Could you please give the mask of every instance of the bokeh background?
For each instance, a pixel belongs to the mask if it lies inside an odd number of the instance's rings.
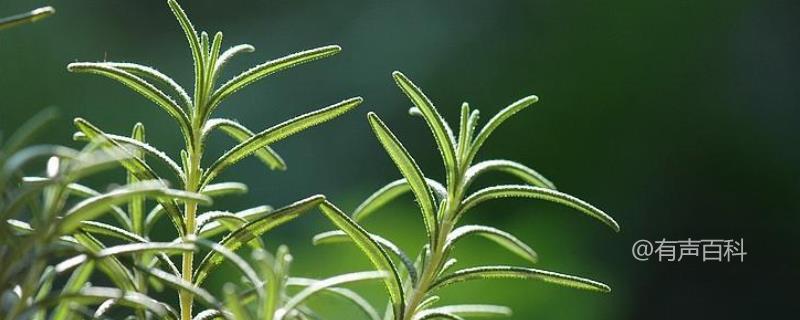
[[[514,307],[514,319],[675,319],[716,318],[739,319],[782,314],[795,308],[798,267],[797,230],[800,214],[800,76],[800,1],[534,1],[385,2],[361,1],[182,1],[198,29],[225,32],[225,46],[251,42],[258,51],[233,61],[226,76],[265,60],[324,44],[340,44],[345,50],[339,55],[272,76],[240,92],[218,110],[257,131],[288,118],[354,96],[363,96],[366,102],[353,113],[274,145],[290,165],[287,172],[270,172],[254,159],[247,159],[222,178],[247,182],[249,194],[216,203],[232,210],[263,204],[279,206],[319,192],[349,211],[373,191],[400,176],[371,133],[364,114],[375,110],[402,139],[428,175],[440,179],[444,171],[425,123],[406,114],[410,103],[392,83],[390,72],[400,69],[422,87],[449,121],[455,122],[463,100],[482,111],[483,119],[519,98],[535,93],[542,100],[506,123],[490,140],[479,158],[508,158],[530,165],[552,179],[562,190],[580,197],[611,213],[623,226],[619,234],[567,208],[531,200],[504,200],[477,208],[467,221],[496,225],[531,243],[541,256],[540,268],[585,276],[608,283],[614,291],[606,296],[529,281],[483,281],[448,289],[445,301],[499,303]],[[127,133],[137,120],[146,124],[149,139],[175,157],[181,141],[170,119],[148,101],[114,82],[94,76],[69,74],[64,66],[73,61],[131,61],[155,66],[191,88],[191,58],[181,31],[163,1],[12,0],[0,2],[0,15],[9,15],[41,5],[54,5],[58,13],[50,19],[0,33],[0,128],[7,132],[42,108],[57,105],[63,117],[40,141],[72,145],[70,118],[83,116],[109,132]],[[313,277],[370,268],[366,260],[351,246],[312,247],[310,236],[331,227],[319,214],[311,214],[266,236],[270,245],[290,244],[295,257],[294,274]],[[726,263],[687,261],[676,263],[638,262],[631,257],[631,246],[637,239],[745,239],[746,261]],[[420,217],[409,196],[365,222],[368,228],[398,242],[407,251],[416,253],[424,237]],[[524,262],[477,238],[461,245],[457,252],[461,266],[490,262],[520,264]],[[354,310],[320,298],[315,304],[338,319],[348,319]],[[378,283],[357,286],[380,306],[384,298]],[[239,277],[224,267],[211,280],[212,289]],[[215,154],[233,143],[224,136],[212,137],[210,151]],[[104,182],[121,180],[118,171]],[[486,183],[508,181],[497,176]]]

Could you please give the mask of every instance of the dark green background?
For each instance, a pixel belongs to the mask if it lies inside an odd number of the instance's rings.
[[[531,244],[541,254],[540,268],[586,276],[610,284],[614,293],[601,295],[534,282],[510,281],[478,282],[445,291],[446,301],[500,303],[514,307],[516,319],[643,319],[746,318],[775,315],[794,309],[798,276],[797,234],[800,192],[799,111],[800,1],[457,1],[447,2],[297,1],[182,1],[198,29],[225,32],[225,47],[244,42],[256,45],[257,51],[232,63],[226,75],[272,58],[324,44],[340,44],[345,50],[339,55],[275,75],[238,93],[218,110],[257,131],[298,114],[354,96],[363,96],[366,102],[352,113],[275,145],[290,165],[288,172],[270,172],[251,158],[221,178],[245,181],[252,189],[248,195],[216,203],[232,211],[260,204],[282,205],[319,192],[349,211],[378,187],[400,176],[371,133],[364,114],[375,110],[399,136],[430,177],[441,178],[443,171],[426,125],[406,113],[410,103],[392,83],[390,72],[400,69],[421,86],[451,123],[455,123],[462,100],[481,110],[484,119],[520,97],[535,93],[542,101],[508,121],[489,141],[479,158],[508,158],[530,165],[552,179],[561,189],[603,208],[623,225],[619,234],[567,208],[530,200],[505,200],[477,208],[467,220],[503,227]],[[15,1],[0,2],[0,15],[8,15],[50,3],[59,12],[47,21],[0,32],[0,129],[8,131],[43,107],[57,105],[64,116],[41,141],[73,145],[69,118],[81,115],[109,132],[127,133],[136,121],[143,121],[154,144],[176,156],[180,140],[172,121],[149,102],[108,79],[67,73],[65,65],[74,61],[127,61],[153,65],[191,88],[191,58],[180,29],[163,1]],[[315,277],[369,268],[367,261],[348,245],[316,248],[309,245],[311,235],[331,227],[316,213],[266,236],[269,244],[290,243],[295,254],[294,274]],[[746,256],[744,263],[636,262],[629,249],[636,239],[745,239]],[[408,197],[367,221],[368,228],[400,243],[408,251],[415,253],[424,236],[419,214]],[[458,247],[461,264],[500,263],[525,264],[479,239]],[[384,298],[378,284],[358,285],[380,306]],[[231,269],[221,269],[211,283],[215,288],[236,276]],[[335,307],[322,298],[317,305],[344,318],[351,309]],[[215,155],[232,141],[215,135],[210,150]]]

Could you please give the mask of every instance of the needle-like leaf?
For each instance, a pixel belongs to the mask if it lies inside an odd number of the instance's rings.
[[[203,178],[201,185],[205,185],[211,181],[226,168],[234,164],[245,157],[271,144],[303,130],[323,123],[339,116],[359,105],[363,100],[361,97],[348,99],[328,107],[299,116],[276,125],[261,132],[242,142],[229,150],[214,162],[209,168]]]
[[[83,133],[93,141],[99,141],[106,145],[106,149],[120,150],[127,151],[122,145],[113,140],[108,138],[106,133],[82,118],[76,118],[74,121],[76,127]],[[141,159],[129,153],[130,157],[119,162],[140,181],[161,180],[155,172]],[[185,224],[182,218],[182,214],[176,203],[173,199],[159,201],[160,205],[170,218],[171,221],[180,235],[185,234]],[[166,183],[161,184],[166,188]]]
[[[380,119],[375,113],[370,112],[368,116],[370,124],[378,139],[397,167],[408,182],[413,193],[421,209],[424,223],[428,237],[432,243],[436,241],[437,230],[438,226],[436,211],[432,194],[421,171],[416,163],[409,153],[396,137]]]
[[[141,293],[129,291],[124,291],[116,288],[102,287],[86,287],[77,292],[65,294],[53,298],[52,300],[58,300],[67,305],[73,302],[84,304],[101,303],[109,299],[115,299],[118,304],[128,306],[134,308],[144,308],[152,312],[157,316],[163,319],[175,319],[175,314],[174,310],[168,309],[166,305],[159,302]],[[66,319],[66,315],[62,317],[53,317],[52,319],[57,320]]]
[[[405,268],[413,282],[415,283],[418,278],[418,273],[413,262],[406,253],[402,251],[399,247],[389,240],[374,234],[369,235],[386,250],[394,254],[401,262]],[[343,231],[339,230],[334,230],[318,234],[313,237],[313,244],[315,245],[333,243],[349,242],[353,239]]]
[[[556,189],[554,184],[539,173],[532,169],[519,163],[507,160],[487,160],[478,163],[470,167],[465,174],[465,178],[464,182],[465,186],[469,186],[473,181],[481,175],[488,172],[497,171],[508,173],[521,179],[526,183],[539,187],[552,189]]]
[[[219,183],[210,184],[205,186],[201,189],[200,193],[213,198],[220,196],[223,196],[237,194],[244,194],[249,190],[245,184],[237,182],[223,182]]]
[[[99,63],[79,62],[80,63],[72,63],[68,65],[68,70],[72,72],[78,72],[98,74],[118,81],[155,103],[176,120],[181,130],[185,136],[191,136],[191,129],[189,117],[174,100],[151,84],[139,77],[130,73],[103,63]]]
[[[142,267],[143,266],[137,266],[138,270],[156,278],[177,290],[186,291],[199,298],[202,303],[209,307],[220,309],[221,305],[214,296],[204,289],[194,285],[182,279],[158,269]]]
[[[227,250],[234,251],[265,232],[270,230],[297,217],[320,204],[324,199],[322,195],[317,195],[301,200],[283,208],[274,211],[267,215],[255,220],[253,220],[234,231],[220,241],[219,244]],[[204,281],[211,269],[224,260],[225,256],[219,250],[215,250],[208,253],[196,268],[194,278],[195,285],[200,285]]]
[[[69,279],[61,291],[61,296],[78,292],[85,283],[86,283],[94,268],[94,261],[87,261],[79,266],[75,271],[73,271]],[[69,314],[69,305],[67,301],[61,301],[52,314],[52,319],[57,320],[66,319]]]
[[[227,260],[233,264],[250,282],[256,284],[260,282],[258,275],[252,267],[232,250],[222,244],[203,239],[195,239],[194,242],[211,250],[211,253],[217,254],[209,259],[215,259],[218,261]],[[256,292],[259,298],[264,298],[264,291],[260,287],[256,286]],[[193,286],[200,286],[202,283],[203,278],[195,278]],[[206,273],[201,273],[202,270],[198,267],[197,274],[208,274]]]
[[[561,204],[578,210],[602,222],[610,227],[615,231],[619,231],[619,226],[615,220],[599,209],[584,201],[567,194],[551,189],[521,185],[501,185],[486,188],[478,191],[471,195],[462,202],[459,216],[463,214],[473,207],[485,201],[492,199],[514,197],[530,198],[541,199]]]
[[[223,100],[233,93],[254,82],[260,79],[276,72],[291,68],[297,65],[312,61],[333,55],[341,51],[341,47],[334,45],[330,45],[296,53],[258,65],[238,75],[220,86],[214,93],[209,104],[211,107],[210,112]]]
[[[168,0],[168,4],[183,30],[190,47],[193,59],[195,74],[195,88],[194,95],[197,99],[200,95],[200,88],[202,87],[204,70],[203,69],[204,64],[202,51],[200,47],[200,42],[194,27],[188,18],[185,12],[175,0]]]
[[[510,234],[506,232],[492,227],[479,225],[466,225],[458,228],[449,233],[446,241],[445,248],[450,248],[460,239],[471,234],[477,234],[495,242],[508,250],[532,263],[536,263],[538,260],[538,256],[535,251],[522,241]]]
[[[494,130],[507,119],[517,112],[538,101],[538,97],[534,95],[530,95],[515,102],[503,109],[490,119],[480,132],[478,133],[473,142],[467,155],[465,163],[471,163],[478,151]]]
[[[260,219],[273,212],[273,208],[268,206],[259,206],[234,213],[235,216],[246,221],[255,221]],[[199,229],[198,236],[202,238],[209,238],[229,229],[219,221],[213,220],[204,225]]]
[[[451,305],[428,309],[428,312],[435,313],[444,313],[467,317],[492,317],[511,316],[512,312],[510,308],[504,306],[477,304],[466,304],[464,305]]]
[[[382,320],[378,313],[367,300],[355,292],[349,289],[334,287],[329,287],[322,291],[327,292],[345,299],[351,302],[356,306],[371,320]],[[304,278],[292,277],[286,281],[287,286],[304,286],[304,287],[312,285],[320,280]]]
[[[284,306],[277,310],[274,319],[278,320],[282,320],[288,312],[296,307],[315,294],[323,291],[329,288],[354,282],[386,278],[388,273],[381,271],[367,271],[365,272],[359,272],[343,274],[326,279],[314,282],[290,298],[284,305]]]
[[[182,181],[185,181],[185,174],[179,165],[162,151],[144,142],[141,142],[135,139],[123,136],[108,134],[104,134],[105,137],[116,142],[120,145],[125,146],[130,146],[138,151],[142,151],[148,155],[159,160],[172,170],[175,175]],[[78,132],[73,135],[73,140],[91,141],[84,132]],[[137,158],[142,159],[138,155]]]
[[[601,292],[610,292],[611,289],[606,285],[595,281],[579,277],[552,272],[529,268],[505,266],[484,266],[459,270],[453,273],[440,278],[431,286],[431,290],[435,290],[451,284],[478,279],[534,279],[569,287]]]
[[[208,121],[203,131],[204,136],[214,129],[219,129],[226,134],[241,143],[251,138],[254,134],[252,131],[240,124],[232,120],[215,118]],[[264,146],[264,147],[254,152],[255,156],[271,169],[274,170],[286,170],[286,164],[277,152],[268,146]]]
[[[32,10],[28,12],[4,18],[0,18],[0,30],[13,27],[19,25],[28,23],[32,23],[47,17],[55,13],[53,7],[47,6]]]
[[[419,87],[414,84],[404,75],[398,71],[394,71],[393,76],[397,84],[420,111],[426,121],[432,132],[444,162],[448,183],[454,182],[455,174],[457,171],[457,164],[455,142],[452,131],[438,112],[431,101],[424,94]]]
[[[360,221],[375,212],[389,202],[411,190],[410,186],[405,178],[401,178],[386,185],[374,193],[359,205],[354,211],[352,217],[356,221]],[[428,184],[429,188],[435,192],[439,199],[443,199],[447,197],[447,191],[445,187],[438,182],[429,178],[424,179]]]
[[[193,107],[192,101],[185,89],[172,79],[154,68],[133,63],[103,62],[101,63],[119,69],[120,69],[140,77],[156,81],[156,83],[169,87],[177,96],[182,104],[184,109],[189,110]]]
[[[104,194],[81,201],[66,212],[64,218],[59,226],[59,230],[63,233],[69,233],[80,225],[80,221],[89,220],[109,210],[110,206],[118,205],[129,201],[132,197],[139,196],[145,196],[153,198],[168,199],[180,199],[186,201],[193,201],[204,204],[211,204],[211,199],[202,195],[178,190],[164,188],[160,183],[146,181],[132,185],[123,187],[105,194]]]
[[[214,67],[215,71],[214,73],[217,75],[221,72],[223,68],[228,61],[235,56],[241,53],[249,53],[255,51],[255,49],[252,45],[246,44],[240,44],[225,50],[219,57],[216,62]]]
[[[375,241],[368,233],[345,214],[330,202],[326,201],[320,205],[321,212],[335,225],[351,237],[353,241],[379,271],[385,271],[392,276],[384,278],[385,286],[391,298],[392,308],[394,314],[396,318],[402,319],[405,306],[402,281],[396,267],[380,244]]]

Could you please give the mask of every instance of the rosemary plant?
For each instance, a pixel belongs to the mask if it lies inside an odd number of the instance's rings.
[[[325,108],[293,118],[257,133],[232,120],[212,117],[214,112],[233,93],[268,75],[308,62],[333,55],[340,51],[339,46],[326,46],[297,53],[260,64],[217,86],[217,78],[228,61],[239,54],[255,50],[251,45],[243,44],[221,51],[222,33],[217,32],[211,39],[206,32],[198,34],[177,1],[169,0],[168,4],[178,21],[188,41],[194,63],[194,88],[192,96],[171,78],[150,67],[131,63],[97,62],[72,63],[67,67],[69,71],[96,74],[116,80],[152,101],[174,119],[185,142],[179,160],[174,160],[145,141],[143,125],[135,126],[131,137],[108,134],[81,117],[75,120],[77,139],[85,139],[104,146],[128,151],[128,158],[122,161],[132,182],[146,180],[160,181],[164,187],[167,180],[154,171],[145,159],[159,161],[170,169],[171,180],[185,191],[210,197],[246,191],[244,184],[228,182],[215,183],[215,177],[246,156],[254,155],[271,169],[283,170],[287,166],[270,145],[289,136],[332,119],[358,106],[363,99],[357,97],[345,100]],[[261,249],[259,235],[296,217],[323,202],[324,196],[315,195],[273,212],[266,207],[257,207],[235,213],[217,210],[202,212],[195,200],[159,199],[158,204],[145,215],[141,200],[129,205],[130,229],[102,226],[102,233],[146,239],[153,223],[166,214],[180,237],[173,243],[195,245],[210,250],[197,264],[194,250],[183,250],[180,269],[170,266],[169,272],[153,269],[150,261],[139,259],[136,269],[135,291],[145,292],[144,278],[153,277],[179,290],[180,320],[192,319],[194,302],[197,298],[211,309],[196,314],[199,318],[218,317],[250,318],[250,310],[238,308],[239,298],[227,299],[228,307],[225,311],[214,298],[202,289],[203,282],[214,267],[224,260],[232,262],[245,277],[258,298],[259,304],[254,313],[258,319],[282,319],[288,316],[301,317],[294,307],[303,301],[302,296],[286,300],[282,298],[280,281],[274,280],[286,276],[284,262],[273,260],[260,268],[254,268],[233,252],[245,244]],[[206,155],[205,143],[210,132],[221,131],[239,142],[208,165],[202,161]],[[375,273],[345,275],[343,280],[310,285],[311,293],[346,282],[377,278]],[[218,243],[209,238],[224,232],[228,232]],[[266,252],[258,249],[258,260],[265,260]],[[284,260],[288,254],[278,254]],[[281,307],[285,301],[290,307]]]
[[[94,228],[96,223],[90,221],[109,211],[121,221],[128,221],[116,205],[138,198],[164,198],[197,201],[210,201],[206,197],[166,188],[153,182],[142,182],[119,187],[104,194],[76,182],[99,171],[117,166],[124,156],[121,150],[109,149],[99,150],[95,144],[90,144],[81,151],[61,146],[39,145],[23,148],[32,133],[41,129],[52,113],[46,112],[34,118],[6,142],[0,152],[0,192],[3,196],[0,202],[0,217],[4,222],[0,227],[0,259],[5,262],[0,265],[0,292],[3,296],[3,303],[0,309],[4,319],[44,319],[53,305],[51,319],[62,319],[78,305],[90,304],[116,298],[121,303],[152,309],[157,312],[165,311],[154,300],[138,295],[124,296],[124,290],[128,288],[122,265],[117,257],[139,251],[159,251],[162,255],[174,248],[188,250],[187,245],[151,243],[141,247],[120,246],[103,248],[87,230]],[[85,281],[95,266],[102,270],[117,288],[94,287]],[[22,171],[37,159],[48,156],[46,175],[42,177],[34,176],[23,177]],[[59,293],[51,293],[55,280],[73,271]],[[71,199],[80,199],[77,203]],[[64,260],[68,256],[75,257]]]
[[[75,139],[87,143],[81,150],[58,146],[27,146],[31,136],[53,117],[51,112],[41,113],[0,146],[0,259],[0,319],[31,319],[118,318],[122,313],[136,319],[268,319],[318,319],[318,315],[305,304],[309,298],[319,293],[328,293],[353,303],[370,320],[461,319],[466,316],[509,315],[508,307],[480,304],[436,306],[439,288],[465,281],[489,278],[533,279],[591,291],[608,292],[610,287],[592,280],[524,266],[480,266],[449,272],[456,262],[452,251],[460,239],[472,235],[484,236],[532,264],[538,262],[537,253],[517,237],[488,225],[458,225],[463,215],[487,200],[509,197],[542,199],[574,208],[618,231],[620,227],[610,216],[584,201],[556,190],[554,184],[532,169],[510,160],[489,160],[473,163],[479,150],[497,127],[517,112],[538,101],[536,96],[525,97],[502,110],[477,131],[479,112],[463,103],[457,136],[420,89],[399,72],[393,73],[396,83],[415,105],[409,113],[422,117],[430,129],[444,163],[445,184],[426,177],[400,141],[374,112],[367,115],[372,129],[403,177],[376,191],[349,216],[321,195],[314,195],[276,210],[264,205],[235,212],[209,208],[214,198],[247,192],[244,183],[215,181],[219,174],[251,154],[272,170],[286,170],[286,163],[271,146],[282,139],[335,118],[357,107],[363,100],[358,96],[254,132],[234,120],[214,117],[215,111],[235,92],[271,74],[338,53],[341,49],[334,45],[303,51],[259,64],[218,85],[218,78],[227,62],[240,54],[254,51],[253,45],[241,44],[222,51],[222,34],[198,33],[176,0],[166,1],[188,41],[194,68],[194,86],[191,94],[171,78],[153,68],[133,63],[83,62],[68,64],[68,71],[95,74],[114,79],[154,103],[175,121],[184,143],[178,157],[171,157],[148,142],[144,125],[136,122],[129,135],[109,134],[82,118],[75,118]],[[287,247],[281,246],[272,255],[260,237],[266,232],[317,208],[339,229],[314,236],[314,244],[353,241],[377,270],[340,274],[323,280],[290,276],[291,256]],[[365,230],[358,223],[409,190],[413,193],[422,215],[427,242],[413,260],[389,240]],[[339,287],[356,281],[382,280],[390,299],[383,316],[356,292]],[[242,275],[242,282],[225,284],[222,298],[214,297],[203,284],[215,267],[226,260]],[[117,165],[125,168],[126,184],[103,193],[81,183],[81,179]],[[503,171],[521,180],[523,184],[490,186],[473,192],[471,186],[484,172]],[[238,142],[211,162],[207,161],[206,140],[217,130]],[[37,20],[54,12],[48,7],[0,20],[0,29]],[[173,241],[157,242],[150,237],[155,225],[166,216],[177,236]],[[151,289],[159,291],[168,286],[178,292],[178,307],[151,298]],[[48,158],[44,175],[26,176],[22,173],[40,158]],[[235,252],[246,245],[252,248],[252,256],[246,259]],[[164,173],[152,169],[153,162],[167,169]],[[97,279],[110,285],[97,287],[90,282]],[[195,312],[195,305],[203,305],[203,310]],[[181,256],[179,265],[172,257]]]
[[[449,272],[457,260],[452,257],[453,249],[460,239],[472,235],[484,236],[530,263],[537,263],[538,257],[534,250],[513,235],[490,226],[472,225],[457,226],[460,219],[473,208],[487,200],[511,197],[542,199],[571,207],[596,219],[618,232],[619,226],[610,216],[586,202],[556,190],[552,183],[534,170],[519,163],[507,160],[487,160],[473,164],[477,152],[496,128],[514,114],[537,101],[537,96],[529,96],[513,103],[491,118],[481,130],[476,132],[479,110],[471,110],[466,102],[462,106],[457,138],[451,128],[424,93],[399,71],[392,74],[399,87],[415,105],[409,113],[423,117],[431,131],[444,163],[446,183],[442,184],[423,175],[416,162],[399,140],[375,113],[368,113],[368,120],[377,138],[404,178],[389,183],[365,200],[353,213],[353,220],[360,221],[374,213],[393,199],[409,191],[413,193],[422,214],[427,242],[414,262],[396,245],[389,240],[376,235],[369,236],[384,249],[383,254],[375,254],[375,260],[386,258],[385,252],[392,253],[396,261],[384,259],[384,265],[396,277],[387,280],[387,288],[390,292],[391,302],[386,314],[388,320],[394,314],[395,319],[414,320],[439,318],[459,319],[463,316],[484,315],[509,315],[511,310],[506,307],[490,305],[456,305],[433,307],[439,298],[436,294],[440,288],[464,281],[489,278],[508,278],[531,279],[592,291],[609,292],[610,288],[604,284],[589,279],[521,266],[480,266]],[[474,181],[485,172],[506,172],[520,180],[525,184],[513,185],[497,185],[469,192]],[[314,236],[314,243],[329,243],[350,240],[343,231],[331,231]]]

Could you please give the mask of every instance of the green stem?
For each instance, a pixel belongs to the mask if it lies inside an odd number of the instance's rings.
[[[197,134],[193,137],[194,147],[189,153],[189,157],[187,163],[189,167],[186,171],[186,181],[185,190],[191,192],[198,192],[202,172],[201,165],[202,150],[200,146],[200,136]],[[196,236],[196,226],[197,202],[186,201],[185,206],[185,216],[184,216],[186,228],[185,240],[192,241]],[[182,320],[192,320],[193,295],[187,291],[179,291],[179,297]],[[182,279],[188,283],[192,283],[194,270],[193,265],[194,251],[189,251],[182,254],[182,269],[181,271]],[[198,134],[200,126],[198,123],[193,131]]]

